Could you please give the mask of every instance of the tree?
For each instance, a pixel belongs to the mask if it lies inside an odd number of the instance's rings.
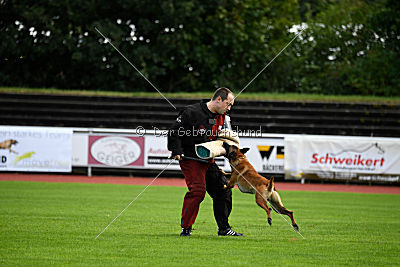
[[[129,91],[150,91],[154,90],[111,45],[107,43],[95,27],[103,34],[161,91],[213,91],[215,87],[226,86],[238,92],[296,35],[295,25],[300,25],[300,18],[307,29],[260,75],[248,87],[246,91],[290,92],[332,94],[400,95],[399,70],[399,2],[394,0],[322,0],[279,1],[267,0],[175,0],[57,1],[2,0],[0,4],[0,35],[2,42],[0,49],[0,85],[13,86],[48,87]]]
[[[324,10],[307,20],[308,29],[303,36],[293,47],[293,52],[302,55],[297,57],[298,64],[304,66],[298,74],[300,85],[295,89],[299,92],[308,92],[326,94],[345,94],[389,96],[400,95],[399,80],[399,48],[398,35],[399,21],[398,16],[399,10],[397,1],[358,1],[340,1],[330,5]],[[301,53],[299,47],[304,48],[303,53]]]
[[[215,86],[229,86],[236,89],[244,86],[288,39],[287,29],[297,18],[297,4],[294,0],[277,3],[271,0],[252,0],[238,1],[234,0],[182,1],[167,0],[149,1],[130,1],[120,0],[111,2],[102,0],[94,2],[82,1],[60,1],[42,2],[20,1],[3,1],[2,4],[7,15],[1,18],[1,32],[3,43],[0,53],[2,62],[0,83],[4,85],[35,86],[116,90],[153,90],[133,68],[100,36],[95,27],[112,40],[112,42],[139,70],[164,91],[182,91],[213,90]],[[279,67],[271,69],[254,84],[255,87],[274,87],[280,83]]]

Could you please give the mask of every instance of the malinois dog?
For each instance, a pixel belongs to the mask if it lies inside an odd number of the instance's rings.
[[[267,212],[269,225],[272,225],[271,210],[268,206],[266,199],[270,203],[271,207],[278,213],[286,215],[290,217],[292,225],[297,232],[299,229],[294,219],[292,210],[291,212],[283,206],[279,193],[275,189],[273,176],[269,180],[259,174],[249,162],[247,158],[244,154],[250,149],[248,148],[240,149],[237,147],[224,142],[223,145],[226,151],[225,157],[228,158],[232,168],[232,172],[231,177],[228,183],[224,188],[233,188],[237,184],[241,192],[246,193],[255,194],[256,203]]]

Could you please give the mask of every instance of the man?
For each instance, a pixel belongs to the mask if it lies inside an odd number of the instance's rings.
[[[172,153],[172,157],[178,160],[186,182],[189,191],[185,195],[182,209],[181,226],[182,227],[181,236],[190,236],[192,228],[198,213],[200,204],[204,199],[206,190],[213,200],[213,204],[214,216],[218,226],[218,235],[223,236],[244,236],[232,230],[228,222],[228,218],[232,208],[232,191],[223,189],[227,181],[216,164],[213,159],[208,162],[200,162],[195,152],[195,144],[197,144],[215,140],[219,131],[224,127],[231,127],[227,124],[225,113],[229,111],[234,103],[234,95],[228,88],[220,88],[215,91],[214,95],[210,101],[204,100],[199,103],[187,106],[180,112],[175,122],[169,130],[168,141],[168,148]]]

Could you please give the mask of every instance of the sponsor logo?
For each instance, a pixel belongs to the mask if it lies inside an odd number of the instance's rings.
[[[23,155],[16,157],[14,161],[13,162],[14,165],[18,164],[21,160],[33,158],[32,157],[35,153],[36,155],[36,153],[32,151],[33,152],[28,152],[23,154]]]
[[[257,147],[260,153],[263,160],[266,158],[268,161],[272,153],[274,146],[264,146],[258,145]]]
[[[284,146],[277,146],[277,150],[276,157],[278,159],[284,159]]]
[[[151,148],[148,150],[148,154],[157,155],[168,155],[172,153],[169,150],[165,149],[155,149]]]
[[[275,159],[279,160],[283,160],[284,158],[284,146],[272,146],[258,145],[257,147],[261,156],[262,160],[262,171],[266,172],[277,173],[282,173],[284,172],[284,168],[283,164],[279,164],[278,162],[271,160],[271,161],[275,163],[276,164],[272,164],[269,162],[273,153],[276,147],[276,154]]]
[[[257,147],[261,156],[263,160],[266,159],[267,161],[269,160],[271,155],[274,150],[275,146],[266,146],[258,145]],[[284,146],[276,146],[276,159],[284,159]]]
[[[332,154],[327,153],[324,155],[320,155],[317,153],[313,153],[311,163],[313,164],[317,163],[322,164],[332,164],[341,165],[362,166],[372,166],[376,167],[379,166],[383,166],[385,160],[382,156],[382,158],[365,158],[361,156],[363,155],[357,154],[353,156],[355,157],[335,157],[330,155]]]
[[[351,148],[351,147],[341,151],[334,153],[330,152],[321,154],[317,153],[313,153],[311,157],[310,163],[316,165],[323,167],[324,166],[328,166],[337,171],[375,171],[379,169],[382,169],[386,161],[384,156],[385,152],[383,148],[377,142],[372,144],[368,144],[363,147]]]
[[[9,151],[9,153],[12,153],[17,154],[19,153],[14,150],[13,151],[13,146],[17,145],[18,143],[18,141],[14,139],[10,139],[2,141],[0,143],[0,149],[4,149]]]
[[[90,152],[94,159],[99,162],[109,166],[122,166],[129,165],[133,163],[139,159],[142,153],[142,149],[138,143],[131,139],[126,137],[120,137],[110,136],[108,137],[103,137],[98,139],[93,143],[91,147]]]
[[[48,160],[41,159],[41,156],[37,157],[36,152],[32,151],[30,151],[16,157],[15,158],[12,162],[12,166],[16,167],[17,168],[44,168],[53,169],[66,168],[70,165],[68,161],[52,159],[46,159]]]

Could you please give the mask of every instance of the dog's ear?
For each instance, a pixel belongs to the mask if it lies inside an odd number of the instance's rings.
[[[245,148],[240,149],[240,152],[243,154],[247,153],[250,149],[249,147],[245,147]]]

